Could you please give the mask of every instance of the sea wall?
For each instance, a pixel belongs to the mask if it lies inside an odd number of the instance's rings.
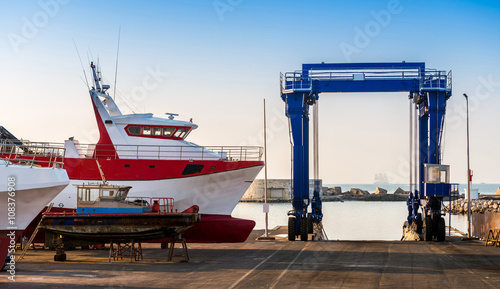
[[[268,179],[267,190],[267,197],[269,202],[283,202],[291,200],[291,179]],[[241,199],[242,202],[260,202],[264,201],[265,187],[265,179],[255,179],[245,193]],[[309,194],[312,196],[314,189],[314,181],[310,180],[309,188],[310,190]],[[322,180],[319,180],[321,188]]]
[[[346,200],[359,201],[407,201],[409,193],[400,188],[390,194],[386,189],[378,187],[373,193],[359,188],[351,188],[343,193],[341,186],[337,186],[335,187],[322,187],[321,192],[321,197],[323,201],[342,201]],[[268,202],[287,202],[291,201],[291,188],[292,184],[290,179],[268,179],[267,194]],[[263,179],[255,179],[252,183],[240,201],[243,202],[263,202],[264,200],[265,184]],[[310,180],[310,196],[312,197],[314,189],[314,181]],[[322,181],[320,179],[320,187]]]

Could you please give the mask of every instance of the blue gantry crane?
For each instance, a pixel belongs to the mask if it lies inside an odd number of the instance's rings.
[[[441,164],[441,150],[446,102],[452,94],[451,80],[451,70],[449,72],[426,68],[424,62],[401,62],[397,63],[328,63],[302,64],[302,70],[281,74],[281,96],[286,105],[286,115],[289,119],[291,130],[293,147],[292,202],[293,209],[288,213],[288,237],[291,242],[298,236],[305,242],[312,223],[321,224],[322,214],[320,193],[321,189],[316,181],[311,205],[312,211],[307,213],[310,200],[309,185],[309,107],[317,102],[320,93],[329,92],[337,93],[348,92],[408,92],[418,112],[418,191],[412,192],[408,220],[410,224],[415,223],[419,231],[424,230],[425,240],[432,240],[434,236],[439,241],[444,241],[445,229],[442,208],[443,198],[451,195],[452,186],[449,181],[449,167]],[[418,213],[419,206],[422,212]]]

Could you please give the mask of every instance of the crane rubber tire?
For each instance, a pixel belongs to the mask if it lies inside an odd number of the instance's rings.
[[[440,217],[438,221],[437,228],[437,241],[439,242],[443,242],[445,241],[446,231],[445,221],[444,218]]]
[[[292,216],[291,215],[288,219],[288,240],[291,241],[295,241],[295,232],[296,222],[296,218]]]
[[[308,221],[306,216],[305,220],[303,217],[300,223],[300,237],[301,241],[307,241],[308,239]]]
[[[425,221],[423,233],[424,233],[424,240],[427,241],[432,241],[433,231],[432,224],[432,220],[430,216],[426,216],[424,220]]]
[[[313,230],[313,224],[311,216],[312,215],[311,213],[307,213],[307,218],[308,228],[308,232],[309,234],[313,234],[314,233]]]
[[[54,261],[66,261],[66,255],[65,253],[63,254],[58,254],[54,255]]]

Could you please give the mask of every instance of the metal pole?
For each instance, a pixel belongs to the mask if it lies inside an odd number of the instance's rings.
[[[266,122],[266,108],[265,97],[264,99],[264,163],[265,178],[264,189],[264,207],[266,208],[265,213],[265,237],[268,237],[268,215],[267,196],[267,189],[268,185],[267,176],[267,143]]]
[[[418,190],[419,186],[418,186],[420,182],[418,178],[419,164],[418,160],[419,154],[418,155],[419,150],[418,143],[418,130],[419,132],[418,123],[418,111],[417,106],[415,103],[414,112],[414,163],[413,161],[414,167],[414,183],[415,181],[414,188],[414,192]],[[419,193],[419,197],[420,199],[420,195]]]
[[[469,122],[468,101],[468,97],[465,93],[463,94],[466,100],[466,108],[467,130],[467,135],[466,139],[467,147],[467,189],[468,209],[467,222],[468,238],[471,238],[471,209],[470,188],[470,166],[469,145]]]
[[[413,194],[413,173],[412,168],[413,170],[412,163],[413,157],[412,153],[413,153],[412,149],[413,139],[413,130],[412,132],[413,124],[412,101],[412,98],[410,98],[409,105],[409,153],[409,170],[410,168],[409,177],[409,189]]]
[[[451,236],[451,226],[452,228],[451,221],[451,216],[452,212],[451,208],[452,206],[451,204],[452,200],[451,195],[450,193],[449,202],[449,207],[450,209],[448,214],[449,216],[449,236]]]

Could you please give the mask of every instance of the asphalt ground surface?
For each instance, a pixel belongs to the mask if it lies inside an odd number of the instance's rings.
[[[290,242],[285,240],[286,226],[270,232],[278,236],[276,241],[256,241],[263,231],[254,231],[245,243],[227,244],[188,244],[190,262],[167,262],[168,250],[161,249],[159,244],[143,244],[143,261],[131,262],[129,258],[108,262],[109,250],[67,250],[67,262],[53,262],[54,250],[29,250],[24,259],[16,264],[15,281],[8,280],[9,272],[0,272],[0,288],[185,288],[420,288],[500,288],[500,247],[485,246],[483,241],[462,241],[460,237],[449,237],[443,242],[357,241],[328,241]],[[177,255],[182,250],[176,249]]]

